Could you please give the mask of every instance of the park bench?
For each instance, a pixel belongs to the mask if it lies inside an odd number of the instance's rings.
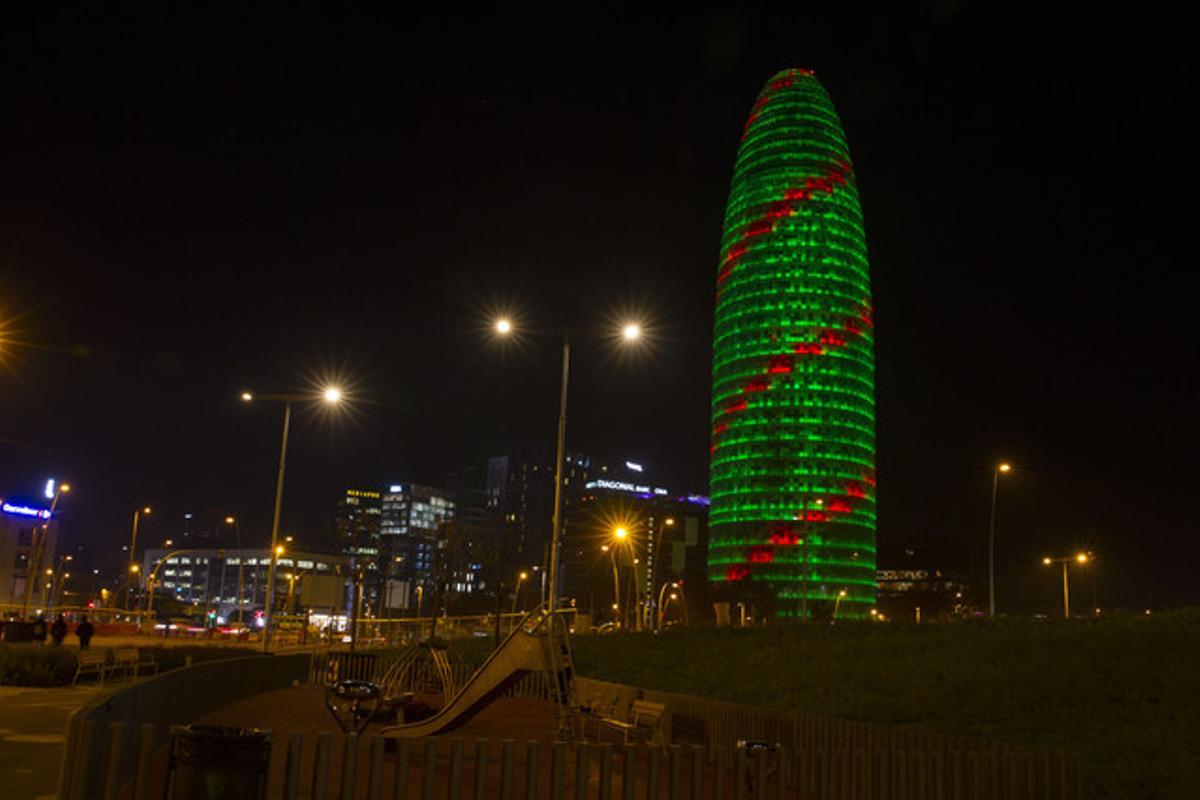
[[[102,685],[108,669],[106,651],[83,649],[78,652],[77,661],[77,668],[72,683],[73,687],[81,677],[88,675],[96,675]]]
[[[621,733],[624,745],[641,740],[655,746],[665,746],[664,727],[664,719],[666,715],[666,708],[664,704],[643,700],[634,700],[630,706],[626,717],[601,715],[596,717],[598,728],[605,728]]]
[[[156,671],[156,665],[152,656],[148,654],[143,658],[138,648],[121,648],[113,650],[113,662],[109,669],[110,674],[122,673],[124,677],[130,676],[138,677],[141,670]]]

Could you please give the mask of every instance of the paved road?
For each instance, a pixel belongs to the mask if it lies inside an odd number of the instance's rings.
[[[71,712],[108,689],[93,686],[49,688],[0,687],[0,796],[17,800],[54,797],[65,737],[66,721]]]

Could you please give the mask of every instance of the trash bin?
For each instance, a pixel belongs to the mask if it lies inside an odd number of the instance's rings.
[[[190,725],[173,729],[168,781],[168,797],[174,800],[261,800],[266,794],[271,738],[270,731],[260,729],[202,725]]]

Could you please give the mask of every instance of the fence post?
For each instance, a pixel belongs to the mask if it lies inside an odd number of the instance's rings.
[[[299,785],[299,770],[301,758],[302,734],[293,732],[289,736],[284,777],[283,796],[286,800],[297,800]]]
[[[464,767],[464,741],[460,736],[451,740],[447,800],[461,800],[461,789]]]
[[[702,800],[704,756],[704,751],[702,747],[698,745],[690,745],[691,757],[690,800]],[[607,797],[602,800],[608,800]]]
[[[135,783],[134,800],[148,800],[150,793],[150,770],[154,755],[155,746],[158,740],[158,726],[152,723],[145,723],[140,726],[137,769]]]
[[[682,795],[682,747],[677,744],[672,744],[669,749],[669,780],[668,795],[671,800],[683,800]]]
[[[577,744],[576,751],[576,762],[574,774],[575,790],[575,800],[587,800],[590,771],[590,757],[589,746],[586,741],[582,741]]]
[[[358,739],[358,733],[348,733],[343,736],[343,744],[342,771],[340,785],[340,800],[353,800],[356,795],[357,773]]]
[[[126,733],[126,723],[114,722],[108,725],[108,755],[104,789],[104,800],[115,800],[123,783],[121,772],[121,768],[124,757]]]
[[[734,800],[745,800],[746,796],[746,787],[745,787],[747,763],[746,762],[746,752],[744,746],[738,745],[735,750],[733,775],[734,785],[732,793]]]
[[[484,800],[486,789],[487,774],[489,751],[489,739],[481,738],[476,741],[476,747],[474,769],[475,782],[472,800]]]
[[[408,800],[409,792],[410,742],[409,738],[399,738],[397,742],[397,748],[396,761],[394,769],[393,790],[393,800]]]
[[[515,740],[505,739],[502,743],[501,770],[500,779],[500,800],[512,800],[512,788],[515,759]],[[483,800],[482,796],[474,800]]]
[[[436,784],[438,739],[434,736],[425,737],[425,756],[421,784],[422,800],[434,800]]]
[[[381,800],[382,794],[384,751],[384,739],[380,735],[372,738],[368,769],[368,783],[367,794],[368,800]]]
[[[724,796],[725,780],[725,767],[724,748],[719,746],[711,750],[713,758],[714,782],[712,796],[713,800],[723,800]]]
[[[540,800],[540,759],[541,743],[537,741],[530,741],[527,748],[525,800]]]
[[[100,738],[97,733],[97,723],[89,720],[83,722],[79,730],[75,753],[75,762],[71,767],[74,773],[73,779],[71,783],[72,798],[78,798],[86,800],[86,796],[95,784],[95,769],[96,753],[100,745]]]
[[[313,786],[313,800],[326,800],[327,791],[331,743],[332,735],[328,732],[319,732],[317,736],[314,763]]]
[[[564,780],[566,751],[564,743],[558,742],[552,747],[551,758],[550,795],[551,800],[563,800],[564,792]]]
[[[633,800],[635,792],[636,778],[636,753],[635,749],[632,745],[624,744],[622,752],[622,785],[621,794],[622,800]]]
[[[658,748],[654,747],[647,747],[647,769],[646,796],[647,800],[658,800],[659,796],[660,778],[659,774],[660,766],[660,752]]]
[[[786,800],[788,795],[789,777],[790,749],[785,745],[779,748],[777,752],[776,774],[777,788],[777,796],[778,800]]]
[[[612,743],[607,742],[600,745],[600,760],[599,771],[598,800],[612,800],[612,768],[613,748]]]

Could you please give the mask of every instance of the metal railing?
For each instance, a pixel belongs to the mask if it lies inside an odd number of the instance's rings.
[[[1031,762],[1012,756],[952,759],[949,772],[940,752],[869,752],[862,749],[736,748],[671,745],[667,748],[583,742],[574,745],[461,738],[389,739],[385,737],[292,732],[273,736],[265,796],[290,800],[345,800],[476,799],[631,800],[635,797],[676,800],[844,800],[1075,800],[1080,797],[1077,765],[1066,756]],[[158,725],[143,725],[139,731],[133,798],[161,796],[166,775],[163,755],[153,755],[164,733]],[[108,774],[100,774],[95,785],[95,797],[115,797],[115,783]],[[109,743],[119,742],[126,733],[122,722],[109,727]],[[117,763],[112,743],[102,763]]]

